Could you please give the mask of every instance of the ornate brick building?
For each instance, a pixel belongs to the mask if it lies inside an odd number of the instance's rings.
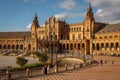
[[[48,21],[45,21],[45,25],[43,26],[39,26],[37,15],[35,15],[31,28],[29,32],[0,32],[0,51],[1,53],[6,52],[17,52],[21,53],[27,51],[33,51],[48,52],[52,51],[53,52],[71,52],[76,54],[76,53],[80,54],[78,53],[92,54],[90,53],[99,54],[101,53],[106,54],[112,54],[114,53],[119,54],[120,52],[120,23],[116,24],[106,24],[98,22],[95,22],[95,21],[90,3],[85,17],[85,19],[84,21],[80,23],[68,24],[64,21],[57,19],[53,16],[48,19]]]

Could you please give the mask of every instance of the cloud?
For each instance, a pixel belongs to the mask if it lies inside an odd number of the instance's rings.
[[[83,17],[85,16],[85,13],[71,13],[65,12],[63,13],[56,14],[54,15],[57,19],[64,20],[68,18]]]
[[[73,0],[64,0],[63,2],[59,3],[59,7],[61,8],[69,11],[73,9],[77,6],[76,2]]]
[[[30,29],[32,24],[31,23],[27,25],[26,28],[29,29]]]
[[[92,0],[91,4],[92,2],[92,6],[97,7],[95,8],[99,8],[98,9],[95,14],[95,16],[96,20],[101,22],[110,23],[116,22],[120,23],[120,0]]]

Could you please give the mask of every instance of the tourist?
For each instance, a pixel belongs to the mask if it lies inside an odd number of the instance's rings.
[[[112,64],[114,64],[114,60],[113,59]]]

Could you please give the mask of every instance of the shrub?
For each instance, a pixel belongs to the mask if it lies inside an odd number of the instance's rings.
[[[27,60],[23,57],[17,57],[16,62],[20,67],[22,67],[26,65],[28,61],[29,60]]]

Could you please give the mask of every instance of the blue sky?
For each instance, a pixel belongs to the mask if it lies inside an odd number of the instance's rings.
[[[84,18],[85,14],[87,10],[88,4],[88,0],[0,0],[0,32],[13,31],[24,31],[28,30],[28,28],[32,21],[34,17],[34,16],[36,12],[39,20],[39,24],[42,25],[44,24],[45,20],[49,20],[47,19],[51,16],[57,16],[55,17],[59,18],[63,20],[66,20],[67,23],[73,23],[82,22]],[[99,0],[101,1],[95,0],[91,0],[91,4],[92,4],[95,16],[97,21],[109,22],[118,22],[120,21],[120,17],[117,17],[120,15],[120,6],[119,8],[120,1],[118,0]],[[111,7],[114,8],[118,9],[116,10],[113,9],[113,13],[110,9],[109,6],[113,6]],[[109,14],[107,13],[109,12],[104,9],[106,9],[110,11]],[[109,21],[108,19],[109,15],[110,17],[111,15],[113,16],[109,18]],[[116,16],[117,14],[118,16]],[[103,4],[104,3],[106,4]]]

